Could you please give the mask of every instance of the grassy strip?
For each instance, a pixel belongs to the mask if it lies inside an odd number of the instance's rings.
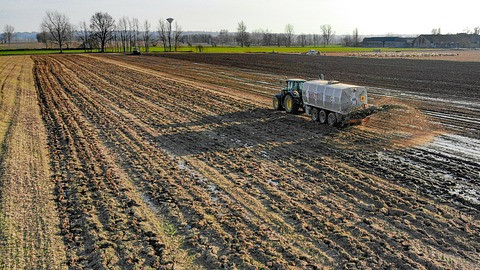
[[[375,50],[379,50],[383,52],[402,51],[417,51],[422,49],[416,48],[377,48],[355,47],[345,47],[338,45],[333,45],[326,47],[281,47],[269,46],[247,47],[213,47],[207,46],[203,48],[203,53],[282,53],[305,53],[311,50],[316,50],[322,53],[338,53],[361,52],[372,52]],[[9,50],[0,50],[0,56],[5,55],[27,55],[50,54],[58,54],[61,52],[57,49],[11,49]],[[197,52],[197,48],[193,46],[186,46],[178,49],[178,52]],[[66,49],[62,52],[67,54],[72,53],[85,53],[84,49]],[[164,52],[163,47],[157,47],[151,47],[149,52]],[[107,52],[118,52],[111,49],[107,49]],[[140,49],[144,52],[144,47]]]

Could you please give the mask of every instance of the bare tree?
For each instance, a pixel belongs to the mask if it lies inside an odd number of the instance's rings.
[[[63,53],[63,47],[67,41],[69,33],[70,25],[68,17],[66,15],[62,14],[57,11],[47,11],[46,16],[43,20],[41,27],[44,31],[48,32],[52,38],[54,42],[58,44],[61,53]]]
[[[332,29],[331,25],[327,25],[329,24],[325,25],[322,25],[321,27],[323,42],[324,47],[325,47],[330,44],[333,34],[334,36],[334,32]]]
[[[358,30],[358,28],[354,28],[352,38],[353,44],[355,47],[359,46],[360,42],[360,38]]]
[[[81,45],[84,49],[85,53],[86,52],[92,49],[91,36],[91,32],[88,26],[86,21],[82,21],[84,22],[80,22],[79,27],[78,37],[82,43]]]
[[[129,30],[128,26],[129,26],[129,18],[124,16],[119,19],[117,27],[117,31],[119,32],[121,45],[123,52],[126,52],[127,50],[129,38]]]
[[[286,47],[290,47],[292,43],[294,32],[294,26],[291,24],[287,24],[285,27],[286,46]]]
[[[432,35],[441,35],[441,28],[439,27],[440,28],[435,28],[431,30]]]
[[[148,52],[149,52],[150,41],[152,36],[151,29],[151,24],[147,21],[149,20],[145,20],[144,24],[143,25],[143,30],[142,34],[144,43],[145,51]]]
[[[260,45],[262,41],[262,34],[263,30],[261,29],[256,29],[252,31],[250,35],[250,41],[251,45]]]
[[[224,29],[220,30],[220,32],[218,36],[218,40],[221,45],[224,46],[227,42],[228,44],[229,38],[229,34],[227,29]]]
[[[480,26],[476,26],[475,28],[474,26],[473,34],[478,35],[480,35]]]
[[[6,42],[10,45],[12,39],[14,35],[15,28],[11,25],[7,24],[4,28],[4,32],[3,35]]]
[[[37,33],[36,37],[38,42],[46,44],[45,45],[46,50],[48,47],[48,42],[50,38],[48,33],[45,31],[41,31],[43,32]]]
[[[353,42],[352,36],[351,36],[347,34],[343,36],[342,41],[342,45],[345,46],[351,46]]]
[[[265,29],[262,34],[262,43],[264,46],[268,46],[272,45],[273,41],[273,35],[269,29]]]
[[[91,18],[91,24],[90,26],[94,33],[95,37],[99,40],[100,44],[100,48],[101,52],[105,52],[105,48],[107,43],[113,38],[113,34],[115,30],[115,21],[108,13],[96,12]]]
[[[313,44],[315,47],[319,44],[320,38],[320,36],[316,34],[313,34]]]
[[[76,30],[74,25],[70,24],[69,25],[67,29],[66,42],[65,42],[67,49],[69,49],[71,44],[75,39],[75,34]]]
[[[136,18],[132,18],[132,24],[131,22],[132,29],[133,47],[138,47],[140,33],[139,20]]]
[[[282,34],[274,34],[274,39],[277,46],[279,47],[283,44],[281,43],[285,44],[285,39],[286,39],[284,35]]]
[[[128,23],[128,50],[131,51],[133,46],[135,46],[135,37],[134,33],[135,31],[135,27],[133,22],[133,18],[131,21],[129,18]]]
[[[237,33],[236,40],[240,45],[242,47],[248,45],[249,40],[249,36],[246,30],[248,29],[243,21],[239,22],[237,28]]]
[[[175,22],[174,31],[174,48],[176,52],[178,48],[179,48],[181,39],[183,32],[181,26],[179,26],[177,22]]]
[[[159,22],[158,29],[159,37],[162,42],[164,49],[164,51],[167,51],[167,47],[168,43],[167,44],[168,38],[167,39],[168,31],[168,27],[166,23],[163,19],[160,19]]]
[[[305,34],[303,33],[299,35],[298,36],[298,43],[299,43],[301,47],[305,47],[306,46],[307,38]]]

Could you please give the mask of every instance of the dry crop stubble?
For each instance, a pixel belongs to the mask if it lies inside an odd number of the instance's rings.
[[[33,269],[37,268],[62,269],[66,268],[65,259],[65,249],[59,233],[58,225],[59,221],[53,193],[54,185],[51,178],[45,128],[43,124],[37,100],[36,90],[33,75],[33,61],[27,56],[19,57],[0,57],[0,64],[1,70],[0,77],[1,86],[0,117],[0,140],[2,144],[0,154],[0,267],[7,269]]]

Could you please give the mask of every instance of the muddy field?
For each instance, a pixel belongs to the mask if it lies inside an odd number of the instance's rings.
[[[316,78],[323,73],[327,79],[332,79],[371,86],[375,86],[400,90],[417,93],[427,93],[433,97],[480,101],[480,86],[478,82],[480,78],[480,63],[470,62],[438,61],[430,60],[414,61],[407,59],[382,59],[297,55],[253,54],[166,54],[162,56],[202,63],[215,64],[233,67],[252,69],[262,72],[278,74],[293,75],[310,78]]]
[[[397,104],[394,109],[373,115],[367,125],[338,129],[312,123],[307,116],[285,114],[271,110],[271,95],[281,87],[280,82],[285,76],[297,76],[311,65],[284,65],[289,58],[301,62],[303,56],[258,56],[216,56],[170,55],[184,60],[153,56],[136,56],[110,55],[33,56],[33,77],[36,81],[39,112],[45,125],[49,165],[57,220],[65,255],[58,268],[195,269],[317,269],[330,268],[475,269],[480,262],[479,180],[480,162],[477,118],[479,114],[477,74],[467,64],[462,71],[450,68],[465,78],[464,82],[439,76],[435,71],[442,67],[434,66],[419,79],[405,81],[396,71],[396,62],[391,62],[393,77],[368,75],[368,68],[361,69],[350,82],[363,82],[372,79],[369,100],[375,104]],[[440,96],[423,89],[426,81],[438,79]],[[356,73],[352,70],[321,72],[336,79]],[[447,82],[468,94],[461,98],[448,94]],[[412,86],[410,91],[401,91],[403,81]],[[375,65],[366,60],[364,68]],[[338,64],[344,65],[344,58],[338,58]],[[15,257],[13,253],[1,257]]]

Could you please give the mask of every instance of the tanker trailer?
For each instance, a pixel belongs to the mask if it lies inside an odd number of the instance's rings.
[[[365,87],[339,83],[338,81],[318,80],[314,80],[305,82],[302,89],[302,97],[303,105],[307,114],[310,115],[314,122],[319,122],[323,124],[328,123],[328,125],[333,126],[338,124],[357,123],[363,121],[362,117],[358,117],[357,111],[367,108],[367,91]]]

